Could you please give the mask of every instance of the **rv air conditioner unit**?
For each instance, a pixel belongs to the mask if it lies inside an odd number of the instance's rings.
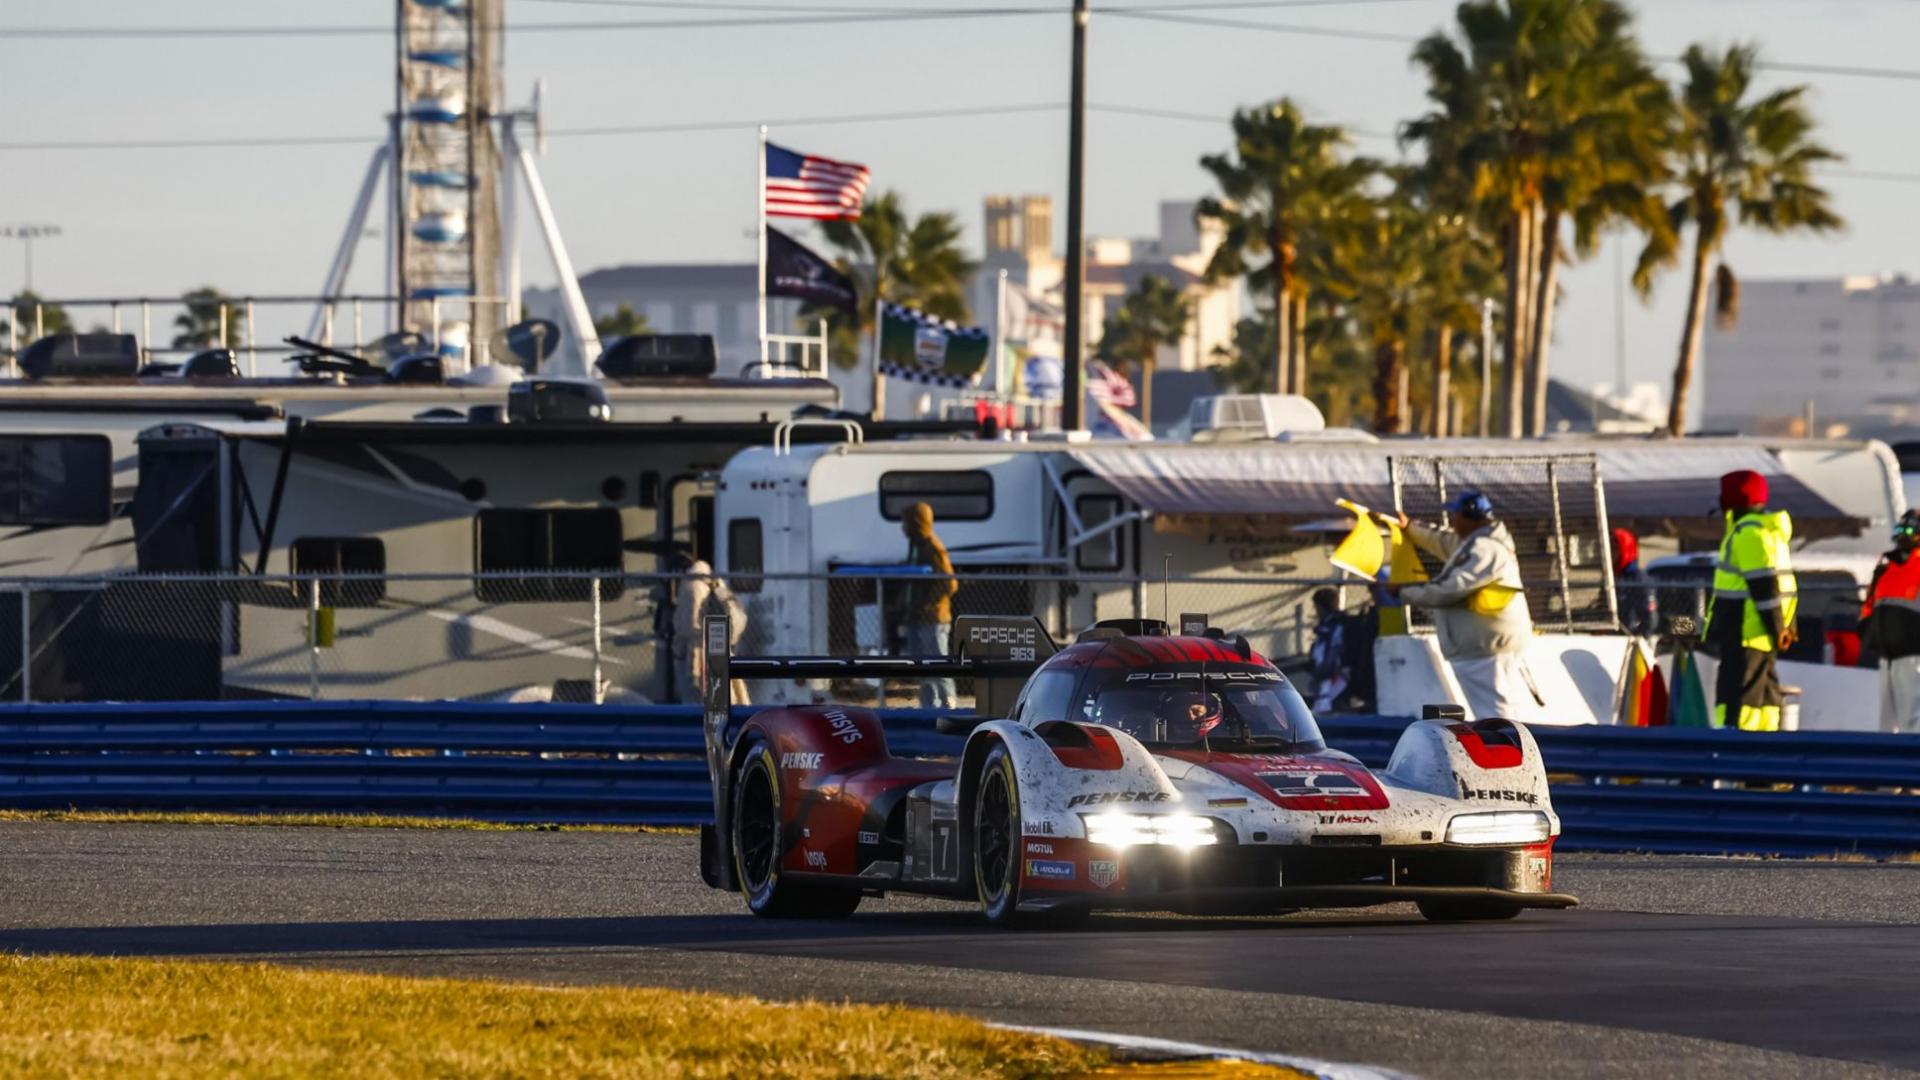
[[[596,365],[605,377],[616,380],[673,377],[711,378],[717,368],[717,356],[713,336],[704,334],[636,334],[615,339],[603,352]]]
[[[605,390],[597,384],[581,381],[533,378],[514,383],[508,390],[507,416],[510,423],[557,423],[606,422],[612,420],[612,408]]]
[[[107,333],[52,335],[32,343],[18,354],[17,361],[21,370],[30,378],[133,378],[138,372],[140,355],[136,340],[132,335]]]
[[[1298,395],[1259,394],[1229,394],[1199,397],[1192,402],[1188,416],[1194,442],[1238,441],[1271,439],[1285,432],[1315,432],[1325,428],[1324,416],[1309,399]]]

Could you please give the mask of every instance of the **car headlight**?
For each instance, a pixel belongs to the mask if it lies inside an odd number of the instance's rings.
[[[1534,811],[1501,811],[1455,815],[1449,822],[1446,837],[1448,843],[1468,845],[1515,845],[1541,843],[1550,839],[1551,821],[1545,813]]]
[[[1212,821],[1206,818],[1189,814],[1160,814],[1154,815],[1108,812],[1083,816],[1089,842],[1103,846],[1122,847],[1141,845],[1163,845],[1187,848],[1217,844]]]

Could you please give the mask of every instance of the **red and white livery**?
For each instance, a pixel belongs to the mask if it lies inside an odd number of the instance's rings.
[[[1538,749],[1526,727],[1500,720],[1466,723],[1437,708],[1407,728],[1384,771],[1328,747],[1300,695],[1266,658],[1197,624],[1178,636],[1158,622],[1104,622],[1059,652],[1032,618],[962,617],[952,659],[729,659],[723,619],[708,627],[708,749],[716,820],[702,832],[702,872],[709,885],[741,891],[756,915],[829,917],[849,914],[863,897],[897,890],[973,900],[996,925],[1114,908],[1253,914],[1413,901],[1430,920],[1496,919],[1577,902],[1551,889],[1552,848],[1559,831]],[[770,708],[734,725],[724,701],[730,664],[733,677],[971,677],[985,717],[941,720],[941,730],[968,735],[959,758],[905,758],[889,753],[884,725],[871,709],[837,705]]]

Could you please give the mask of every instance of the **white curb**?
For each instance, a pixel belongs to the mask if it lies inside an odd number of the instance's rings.
[[[995,1023],[988,1025],[1005,1030],[1051,1036],[1077,1042],[1097,1044],[1124,1050],[1142,1051],[1176,1057],[1235,1060],[1289,1067],[1311,1073],[1323,1080],[1417,1080],[1410,1074],[1369,1065],[1335,1062],[1292,1055],[1242,1050],[1158,1038],[1075,1029]]]

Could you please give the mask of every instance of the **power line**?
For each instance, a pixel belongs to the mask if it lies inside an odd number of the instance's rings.
[[[565,32],[601,32],[631,30],[707,29],[732,27],[763,28],[782,26],[931,21],[981,17],[1027,16],[1060,14],[1054,7],[985,8],[872,11],[845,13],[767,15],[751,18],[718,19],[710,18],[581,21],[502,24],[491,28],[517,35]],[[393,25],[343,24],[310,24],[304,25],[164,26],[90,27],[81,26],[0,28],[0,39],[219,39],[291,37],[341,37],[392,36]]]
[[[720,2],[716,0],[521,0],[525,2],[565,5],[671,10],[766,12],[793,14],[885,14],[924,13],[930,10],[958,13],[983,12],[991,9],[967,8],[927,9],[898,6],[793,4],[768,2]],[[1343,7],[1389,3],[1404,3],[1412,0],[1201,0],[1195,3],[1118,5],[1101,8],[1101,12],[1138,11],[1172,12],[1206,10],[1271,9],[1316,7]],[[1067,14],[1066,7],[1034,8],[1034,12]]]
[[[977,116],[1007,115],[1064,110],[1064,103],[1022,103],[1018,104],[870,113],[702,121],[666,124],[549,128],[545,134],[552,137],[694,133],[756,127],[761,124],[779,127],[790,127],[947,119]],[[282,136],[28,141],[0,143],[0,151],[161,149],[191,149],[349,145],[371,146],[382,140],[364,135],[318,135],[314,136]]]
[[[1110,9],[1107,14],[1122,18],[1225,29],[1249,30],[1299,36],[1310,36],[1409,45],[1419,43],[1421,36],[1353,29],[1277,23],[1182,14],[1142,8],[1138,9]],[[1908,69],[1795,62],[1762,59],[1756,63],[1760,69],[1787,73],[1920,81],[1920,69]],[[1657,63],[1682,64],[1681,57],[1661,55],[1652,57]]]

